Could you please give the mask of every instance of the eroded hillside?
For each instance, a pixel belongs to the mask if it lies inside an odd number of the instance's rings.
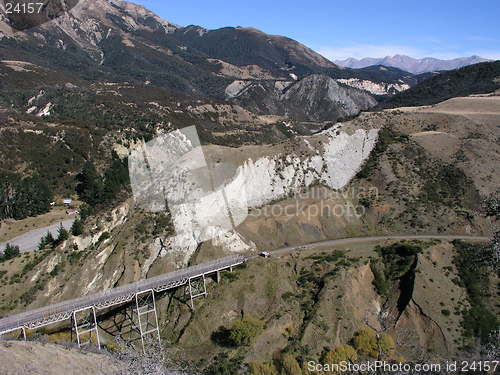
[[[484,211],[483,202],[494,193],[498,182],[492,168],[498,164],[494,151],[498,146],[491,142],[491,134],[496,134],[493,125],[470,120],[463,116],[384,112],[364,115],[341,126],[311,137],[297,137],[293,140],[271,146],[248,146],[232,149],[216,146],[207,146],[207,160],[228,162],[227,185],[243,182],[250,198],[249,215],[237,228],[235,232],[223,234],[198,246],[195,238],[178,241],[169,215],[148,213],[136,207],[132,198],[86,221],[84,234],[70,239],[56,249],[32,254],[2,264],[4,271],[2,292],[4,296],[3,314],[78,296],[165,272],[187,264],[191,255],[196,254],[198,261],[210,259],[230,253],[272,249],[329,239],[367,235],[428,233],[491,235],[493,221]],[[485,144],[465,157],[450,147],[437,149],[432,142],[425,142],[426,135],[437,133],[452,141],[465,153],[469,143]],[[368,156],[373,140],[368,134],[381,128],[373,153]],[[483,168],[471,168],[479,164]]]
[[[497,324],[494,316],[499,313],[493,296],[497,294],[498,282],[488,263],[479,259],[488,256],[490,248],[478,242],[470,243],[442,240],[376,240],[366,241],[360,240],[330,245],[326,244],[306,249],[277,251],[271,258],[256,258],[230,272],[224,272],[219,283],[207,279],[207,297],[195,299],[193,310],[182,288],[158,297],[157,308],[165,355],[154,357],[170,363],[191,363],[198,370],[214,371],[218,368],[236,368],[247,363],[252,374],[257,374],[255,367],[270,366],[274,375],[292,359],[305,375],[307,362],[321,360],[347,345],[358,359],[414,360],[437,361],[473,354],[477,336],[485,346],[489,336],[481,337],[481,332],[486,332]],[[128,336],[127,316],[119,309],[100,321],[102,344],[112,352],[120,349],[112,335],[120,326]],[[30,338],[47,335],[44,340],[63,342],[70,339],[70,332],[61,327],[28,333]],[[373,347],[356,337],[377,337],[384,340]],[[254,325],[256,330],[242,331],[241,336],[233,333],[238,326]],[[468,317],[477,312],[489,317],[479,322],[470,321]],[[466,274],[474,269],[481,271],[482,279],[473,280]],[[121,364],[108,357],[110,369]],[[472,291],[480,284],[483,292]],[[78,354],[70,353],[79,364]],[[50,345],[41,350],[53,350]]]

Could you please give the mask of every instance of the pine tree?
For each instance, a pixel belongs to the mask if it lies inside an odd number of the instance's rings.
[[[56,241],[55,242],[56,244],[60,244],[61,243],[69,238],[69,233],[61,224],[59,228],[58,229],[58,236]]]
[[[122,161],[114,151],[113,154],[113,158],[111,166],[106,170],[104,177],[104,183],[103,196],[104,200],[108,201],[116,198],[116,196],[124,187],[130,183],[128,169],[127,160]]]
[[[48,231],[45,237],[45,244],[52,244],[55,240],[51,232],[49,231]]]
[[[99,203],[102,197],[103,191],[103,187],[102,178],[98,174],[92,162],[88,161],[84,164],[82,171],[78,174],[77,179],[79,182],[76,188],[76,190],[81,200],[87,203],[92,206],[94,206]]]
[[[72,235],[77,236],[81,235],[83,233],[84,227],[81,219],[76,219],[73,223],[70,230]]]
[[[1,258],[2,261],[5,261],[11,259],[20,255],[20,251],[19,246],[12,245],[8,243],[7,244],[3,255]]]

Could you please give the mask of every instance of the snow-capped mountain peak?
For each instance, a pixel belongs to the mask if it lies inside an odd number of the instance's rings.
[[[427,72],[457,69],[466,66],[482,62],[489,61],[489,60],[475,55],[468,57],[464,57],[447,60],[442,60],[431,57],[426,57],[421,59],[417,59],[404,55],[395,55],[381,58],[364,58],[362,59],[350,58],[343,60],[337,60],[333,62],[336,64],[344,67],[357,69],[375,65],[381,65],[395,67],[414,74],[426,73]]]

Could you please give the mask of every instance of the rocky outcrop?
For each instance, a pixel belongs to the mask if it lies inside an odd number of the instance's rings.
[[[350,78],[348,79],[337,79],[336,81],[339,83],[362,90],[367,91],[374,95],[392,95],[410,88],[410,85],[402,81],[398,83],[393,83],[375,82],[368,80],[364,80],[356,78]]]
[[[361,111],[374,107],[377,103],[375,99],[365,91],[339,84],[333,79],[324,75],[312,74],[298,81],[273,81],[269,82],[255,81],[233,81],[225,90],[226,98],[242,105],[256,112],[266,114],[286,115],[296,120],[307,121],[334,121],[356,115]]]
[[[340,118],[344,118],[356,115],[361,111],[368,109],[378,104],[371,96],[364,92],[352,88],[339,86],[332,78],[321,75],[311,75],[298,82],[286,91],[283,98],[285,100],[286,110],[291,117],[303,120],[309,118],[315,121],[327,120],[334,121]]]
[[[237,226],[245,220],[250,210],[296,194],[314,184],[321,184],[333,189],[340,189],[347,185],[361,167],[375,145],[379,131],[359,129],[351,133],[344,132],[340,124],[311,137],[298,137],[288,142],[270,147],[253,147],[239,150],[224,147],[212,146],[205,149],[195,144],[194,127],[161,135],[133,151],[129,159],[131,182],[136,204],[147,211],[156,212],[168,209],[176,232],[175,236],[165,239],[165,249],[162,255],[173,249],[183,255],[183,264],[187,263],[200,243],[211,239],[226,252],[242,252],[256,247],[251,241],[246,241],[234,232]],[[216,161],[211,168],[205,159],[216,155]],[[241,150],[250,156],[241,158]],[[198,168],[206,169],[206,173],[197,172]],[[229,231],[234,234],[226,236]],[[205,173],[211,176],[208,180]]]

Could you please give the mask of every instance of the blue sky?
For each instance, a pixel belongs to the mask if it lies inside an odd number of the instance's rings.
[[[429,56],[440,58],[451,58],[476,54],[488,58],[500,59],[500,0],[477,0],[473,1],[455,0],[418,0],[380,1],[318,0],[285,1],[277,0],[175,0],[131,0],[153,11],[168,21],[184,26],[195,24],[210,29],[228,26],[251,26],[272,34],[284,35],[300,41],[331,59],[351,57],[382,57],[387,55],[404,54],[419,58]]]

